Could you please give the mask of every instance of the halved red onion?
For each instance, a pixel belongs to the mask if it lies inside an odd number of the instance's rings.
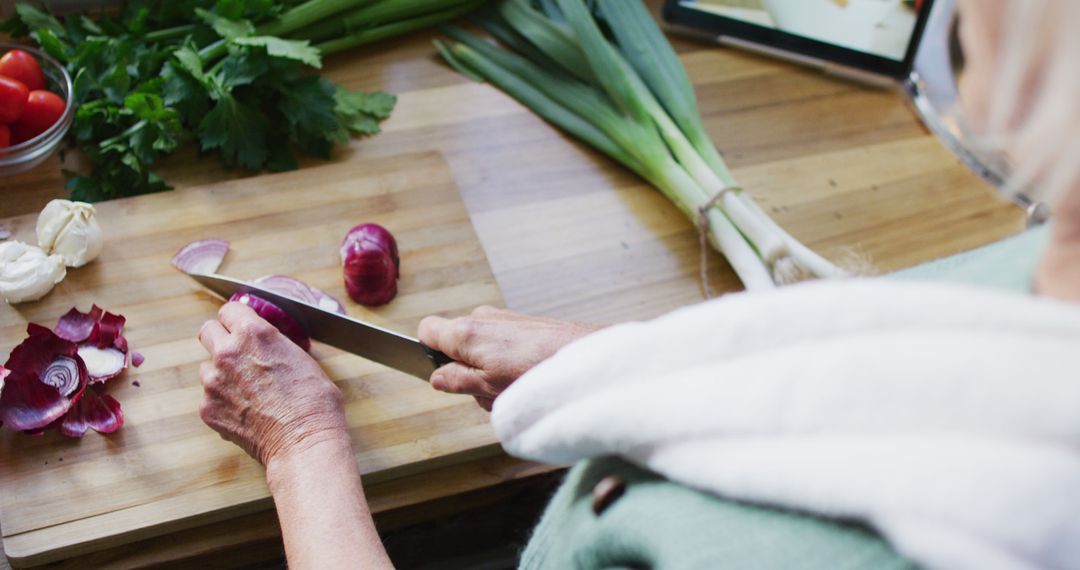
[[[172,265],[185,273],[192,274],[214,274],[219,268],[229,250],[229,241],[217,239],[206,239],[190,243],[179,250],[171,260]]]
[[[84,344],[78,347],[78,355],[84,362],[93,383],[103,382],[119,375],[127,366],[127,356],[119,350],[114,348],[101,348],[88,344]]]
[[[44,428],[62,417],[82,396],[89,381],[89,374],[81,359],[77,357],[77,345],[58,336],[49,329],[32,323],[27,327],[28,337],[14,349],[4,366],[10,373],[0,397],[0,419],[15,430],[36,430]],[[68,377],[70,361],[75,363],[75,375]],[[61,358],[63,363],[58,367],[54,364]]]
[[[89,389],[84,395],[64,417],[60,424],[60,432],[67,437],[80,438],[86,433],[87,429],[92,429],[103,434],[113,433],[122,427],[124,422],[123,414],[119,402],[107,394],[100,394],[94,389]]]
[[[347,292],[352,299],[360,304],[372,306],[386,304],[397,295],[397,282],[400,271],[400,262],[396,241],[390,232],[381,226],[368,223],[356,226],[349,231],[342,243],[340,253],[344,269],[344,279]]]
[[[272,275],[255,279],[252,284],[286,297],[310,304],[325,310],[344,315],[346,312],[344,307],[337,299],[323,291],[291,277],[280,275]]]
[[[294,319],[276,305],[259,297],[246,293],[236,293],[228,301],[233,302],[238,302],[252,308],[257,314],[276,328],[283,334],[306,351],[310,350],[311,345],[310,338],[306,330]]]
[[[137,368],[141,366],[145,360],[144,355],[139,352],[131,352],[131,365]]]

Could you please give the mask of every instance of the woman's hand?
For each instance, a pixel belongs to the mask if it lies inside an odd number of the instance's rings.
[[[336,438],[349,440],[341,393],[311,357],[244,304],[229,302],[220,309],[218,319],[206,322],[199,333],[199,340],[212,356],[211,361],[202,364],[199,370],[206,397],[199,413],[205,423],[268,467],[275,458],[306,449],[317,443]]]
[[[419,325],[418,338],[429,347],[443,352],[457,361],[439,368],[431,376],[431,384],[435,389],[447,392],[472,395],[483,408],[490,411],[495,398],[524,373],[571,342],[604,327],[529,316],[490,307],[478,307],[470,316],[450,320],[438,317],[426,317]]]

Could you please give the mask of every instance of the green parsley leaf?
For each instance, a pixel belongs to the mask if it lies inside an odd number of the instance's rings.
[[[199,124],[201,149],[205,150],[220,149],[227,165],[236,165],[252,170],[258,170],[262,167],[267,157],[267,140],[268,122],[266,117],[254,108],[241,102],[231,94],[225,93]]]
[[[254,37],[233,38],[232,42],[237,45],[259,47],[263,47],[270,56],[280,58],[295,60],[315,68],[321,68],[321,52],[310,44],[308,40],[287,40],[272,36],[254,36]]]

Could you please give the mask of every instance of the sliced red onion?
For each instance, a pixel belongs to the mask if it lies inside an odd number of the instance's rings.
[[[78,347],[78,355],[84,361],[92,383],[104,382],[117,376],[124,371],[128,364],[126,355],[120,350],[113,348],[101,348],[88,344],[84,344]]]
[[[81,371],[78,362],[75,358],[64,356],[58,356],[44,371],[40,378],[41,382],[58,390],[62,396],[70,398],[79,388]]]
[[[81,359],[77,357],[77,345],[58,336],[47,328],[32,323],[27,327],[28,337],[14,349],[4,367],[11,372],[0,395],[0,418],[4,423],[17,430],[38,430],[46,427],[63,416],[81,398],[89,381],[89,375]],[[54,366],[62,357],[76,363],[75,386],[72,390],[69,379],[63,377],[67,372]],[[68,362],[60,365],[66,369]]]
[[[0,225],[0,241],[9,239],[13,236],[12,232],[2,225]]]
[[[303,327],[294,319],[277,306],[270,302],[250,294],[244,293],[236,293],[228,301],[233,302],[238,302],[252,308],[257,314],[276,328],[283,334],[306,351],[310,350],[311,344],[309,335]]]
[[[363,305],[373,306],[388,303],[397,295],[397,282],[400,271],[400,262],[396,241],[390,232],[381,226],[369,223],[358,225],[349,231],[342,243],[340,253],[344,269],[344,279],[347,292],[354,301]]]
[[[79,401],[64,417],[60,425],[60,432],[67,437],[76,438],[81,438],[89,428],[103,434],[113,433],[123,426],[124,420],[119,402],[107,394],[99,394],[96,390],[92,389],[86,391],[85,395]]]
[[[229,250],[229,241],[217,239],[207,239],[190,243],[179,250],[172,259],[171,263],[182,272],[190,274],[213,274],[217,272]]]
[[[131,352],[131,365],[137,368],[141,366],[145,360],[144,355],[139,352]]]
[[[286,297],[310,304],[325,310],[344,315],[346,312],[344,307],[337,299],[323,291],[291,277],[280,275],[272,275],[255,279],[252,284]]]

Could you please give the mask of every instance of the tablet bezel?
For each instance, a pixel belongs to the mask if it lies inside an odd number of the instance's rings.
[[[721,37],[732,38],[788,53],[805,58],[811,58],[901,80],[910,74],[920,42],[935,0],[928,0],[918,17],[915,29],[904,60],[899,61],[850,49],[734,19],[705,11],[683,6],[681,0],[666,0],[662,12],[664,21],[671,25]]]

